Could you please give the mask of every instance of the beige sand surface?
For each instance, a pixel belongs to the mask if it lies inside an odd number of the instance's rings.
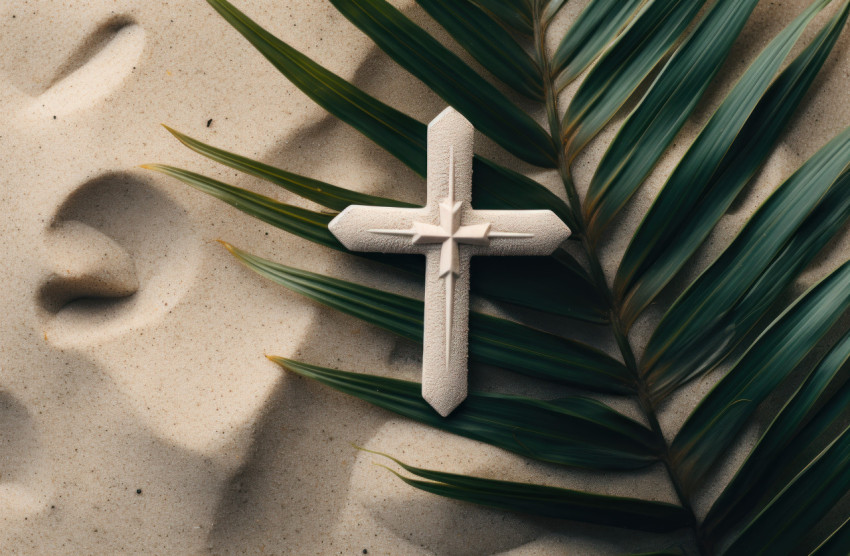
[[[618,534],[599,528],[528,519],[431,497],[402,485],[350,443],[393,453],[410,462],[437,468],[673,500],[660,468],[625,477],[567,472],[525,462],[504,452],[417,426],[311,383],[284,375],[262,355],[277,354],[323,365],[417,379],[421,348],[304,300],[249,273],[213,241],[219,237],[255,253],[293,265],[419,296],[417,284],[388,278],[371,267],[278,232],[169,179],[135,167],[148,161],[174,164],[289,201],[295,199],[273,187],[208,162],[178,145],[158,124],[163,122],[202,140],[338,185],[413,201],[424,200],[424,182],[352,130],[331,119],[279,75],[202,1],[116,0],[11,0],[0,3],[0,195],[3,287],[0,304],[0,545],[3,553],[173,553],[398,554],[591,554],[657,547],[652,536]],[[380,98],[427,123],[445,104],[380,53],[324,0],[241,0],[236,4],[278,36]],[[726,244],[746,217],[793,169],[849,123],[850,55],[846,33],[784,140],[755,185],[734,208],[689,272],[695,273]],[[807,3],[801,0],[761,3],[718,84],[605,244],[606,266],[612,270],[632,230],[676,158],[759,48]],[[552,395],[542,384],[517,383],[506,373],[474,372],[472,387]],[[705,379],[665,407],[664,426],[672,433],[712,382]],[[831,246],[805,280],[809,284],[848,256],[847,236]],[[613,127],[575,165],[577,180],[586,184]],[[409,1],[395,3],[446,42],[446,36]],[[587,0],[570,1],[558,23],[567,25]],[[510,159],[479,137],[479,151],[509,163]],[[639,345],[657,315],[649,314],[634,336]]]

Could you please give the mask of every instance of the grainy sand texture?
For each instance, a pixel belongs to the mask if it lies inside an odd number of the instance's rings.
[[[8,0],[0,3],[0,277],[0,552],[27,554],[448,554],[600,554],[663,548],[656,537],[501,513],[431,496],[407,487],[352,444],[393,454],[410,463],[441,469],[669,500],[676,498],[660,467],[627,476],[573,472],[526,462],[503,451],[421,427],[310,382],[284,374],[263,355],[281,355],[324,366],[418,380],[422,347],[314,304],[255,275],[238,264],[215,240],[221,238],[262,257],[419,297],[421,285],[275,230],[167,177],[137,167],[156,161],[186,168],[308,208],[316,208],[271,185],[214,164],[180,146],[159,124],[164,123],[202,141],[341,186],[413,202],[424,202],[425,181],[313,103],[285,79],[202,0]],[[380,52],[325,0],[239,0],[234,3],[277,36],[384,101],[428,123],[446,104]],[[692,277],[728,243],[745,219],[794,168],[850,123],[850,37],[844,35],[765,170],[737,203],[687,272]],[[606,268],[613,271],[631,234],[674,162],[760,48],[808,3],[802,0],[761,2],[719,78],[634,203],[616,223],[603,246]],[[553,396],[551,388],[490,369],[472,369],[471,388]],[[717,376],[695,384],[663,408],[663,425],[671,435]],[[831,245],[799,285],[800,290],[848,257],[847,234]],[[620,119],[574,165],[576,181],[584,187]],[[554,186],[553,176],[522,166],[477,134],[476,150]],[[468,59],[412,0],[393,3]],[[555,26],[564,29],[588,0],[570,0]],[[746,452],[746,439],[712,483],[721,484]],[[659,315],[651,310],[632,337],[639,347]],[[605,400],[629,414],[636,410],[623,400]],[[582,337],[599,336],[598,330],[576,327]],[[668,302],[685,282],[678,282],[664,298]],[[707,490],[703,506],[717,493]]]

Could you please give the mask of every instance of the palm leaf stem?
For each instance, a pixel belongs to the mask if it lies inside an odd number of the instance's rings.
[[[701,555],[706,556],[711,553],[709,547],[703,538],[692,502],[676,469],[672,464],[670,449],[662,431],[648,388],[639,371],[636,358],[620,315],[616,300],[607,280],[594,244],[589,240],[580,197],[572,179],[568,154],[562,144],[558,151],[558,169],[573,216],[573,237],[577,237],[580,241],[590,268],[591,278],[608,308],[612,331],[626,366],[634,376],[639,404],[644,415],[658,441],[659,446],[663,446],[661,458],[681,505],[692,517],[694,541]],[[558,106],[558,90],[552,77],[551,62],[546,50],[546,33],[548,22],[543,20],[540,10],[535,10],[533,24],[536,55],[541,64],[546,113],[552,137],[564,137]]]

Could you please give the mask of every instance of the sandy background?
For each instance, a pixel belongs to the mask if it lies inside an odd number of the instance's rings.
[[[651,536],[523,518],[436,498],[408,488],[351,447],[351,442],[397,455],[408,462],[442,469],[673,500],[671,490],[659,468],[626,477],[577,473],[525,462],[504,452],[414,425],[306,381],[282,375],[263,353],[293,357],[316,364],[416,379],[420,363],[419,347],[317,306],[252,274],[234,262],[214,240],[220,237],[261,256],[418,296],[418,284],[388,278],[366,265],[272,229],[167,178],[136,168],[142,162],[172,163],[303,206],[281,190],[210,163],[184,149],[157,124],[166,123],[201,140],[335,184],[412,201],[424,200],[424,181],[349,128],[328,116],[282,77],[204,2],[12,0],[0,3],[0,224],[3,286],[0,305],[0,545],[6,553],[208,553],[375,554],[589,554],[664,547]],[[445,104],[379,52],[325,1],[240,0],[237,5],[281,38],[383,100],[427,123]],[[733,209],[689,272],[695,273],[726,245],[745,218],[792,170],[850,122],[848,38],[845,34],[766,169]],[[719,80],[605,246],[606,266],[613,269],[632,230],[676,158],[759,49],[806,5],[806,1],[761,2]],[[472,388],[552,395],[546,387],[485,369],[472,373]],[[703,380],[668,404],[663,425],[672,433],[713,381]],[[834,243],[800,284],[800,289],[847,258],[847,238]],[[614,128],[610,128],[575,165],[576,180],[585,185]],[[448,38],[410,1],[394,3],[448,44]],[[587,2],[571,0],[557,23],[566,26]],[[478,151],[512,165],[511,159],[479,137]],[[650,313],[634,334],[639,345],[657,316]]]

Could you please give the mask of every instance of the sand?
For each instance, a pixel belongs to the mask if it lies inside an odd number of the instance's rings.
[[[0,153],[0,227],[4,286],[0,299],[0,543],[4,553],[335,554],[597,554],[659,547],[657,538],[504,514],[430,496],[403,485],[352,444],[392,453],[409,462],[436,468],[670,500],[675,498],[660,468],[629,476],[568,472],[526,462],[502,451],[424,428],[280,371],[263,354],[275,354],[342,369],[418,379],[421,348],[303,299],[241,268],[214,240],[223,239],[263,257],[411,295],[422,295],[420,286],[275,230],[172,180],[136,167],[147,162],[169,163],[314,209],[279,189],[209,162],[181,147],[159,124],[164,123],[201,140],[342,186],[410,201],[424,201],[424,181],[349,128],[331,118],[282,77],[204,2],[119,0],[74,2],[16,0],[0,4]],[[324,1],[239,0],[238,6],[281,38],[369,92],[427,123],[446,105],[394,64]],[[688,273],[693,276],[726,245],[748,215],[792,170],[850,122],[845,93],[850,85],[849,35],[845,34],[765,170],[725,219]],[[806,1],[761,2],[718,82],[603,246],[607,271],[614,269],[628,238],[676,159],[756,52],[805,5]],[[664,408],[663,425],[671,435],[714,380],[708,379],[681,393]],[[472,388],[552,395],[543,384],[519,383],[496,370],[472,374]],[[801,289],[847,258],[847,234],[833,243],[799,284]],[[574,168],[578,182],[585,185],[616,125],[595,141]],[[447,43],[446,36],[410,1],[395,4]],[[477,150],[512,165],[510,158],[479,136]],[[650,311],[633,335],[640,346],[658,315]],[[719,485],[746,451],[746,438],[714,482]],[[566,26],[587,1],[572,0],[557,23]],[[615,400],[610,403],[629,413],[635,409]],[[702,507],[717,493],[708,489]]]

